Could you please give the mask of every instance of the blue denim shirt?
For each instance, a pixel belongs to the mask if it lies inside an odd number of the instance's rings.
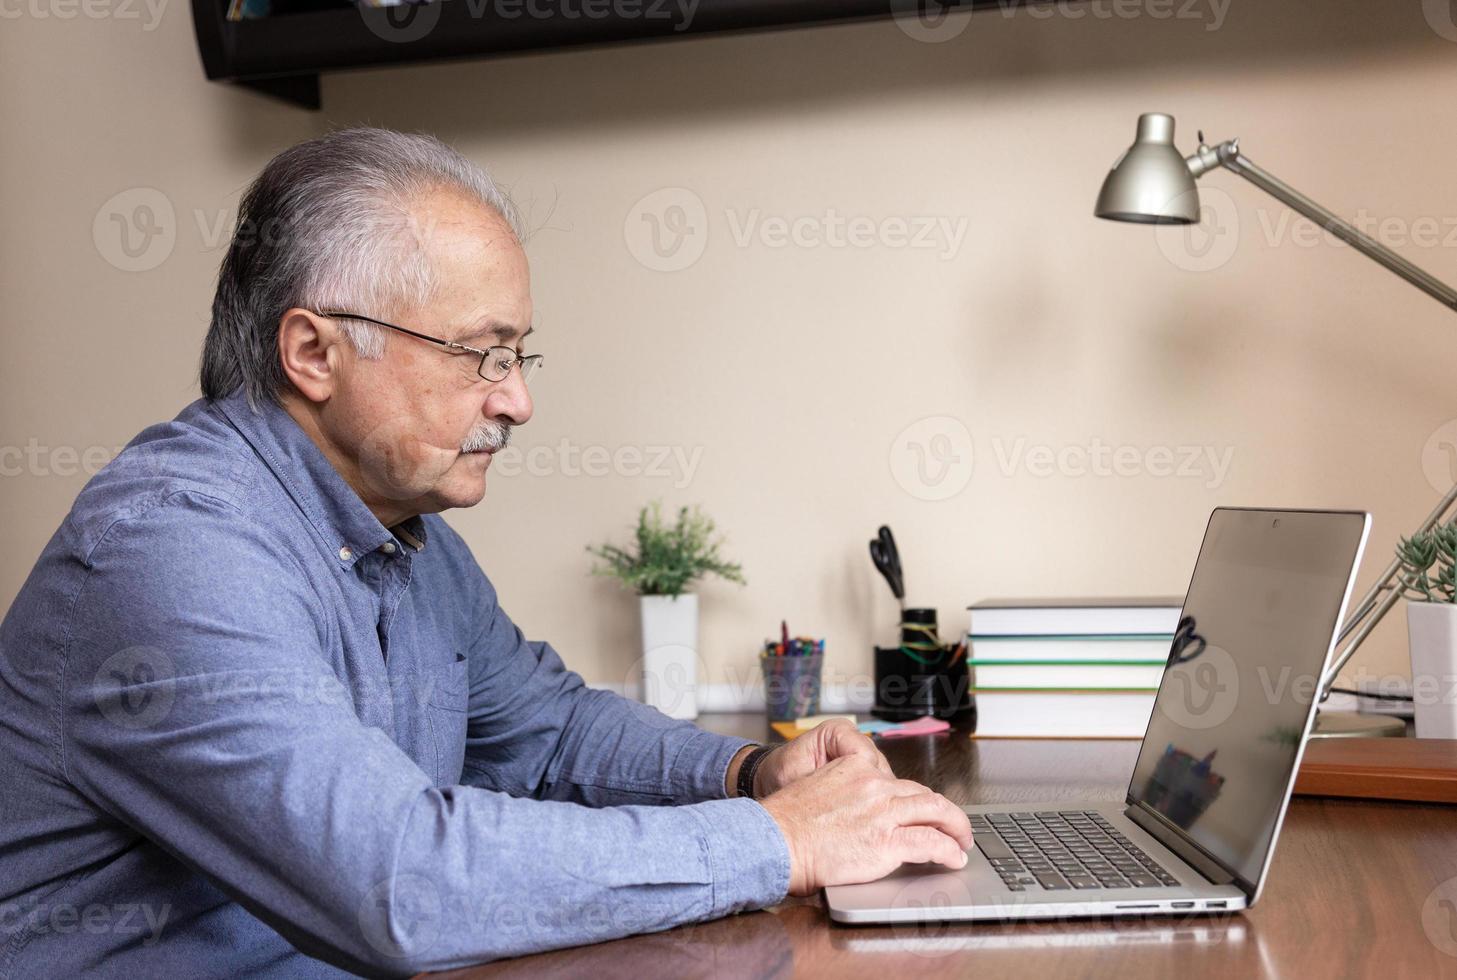
[[[66,976],[85,971],[139,977],[336,976],[339,969],[384,976],[439,969],[652,930],[777,902],[787,891],[790,859],[778,827],[756,801],[723,798],[728,763],[745,741],[713,735],[611,693],[587,688],[549,645],[524,639],[461,538],[433,514],[385,529],[285,411],[232,398],[191,404],[174,421],[148,428],[87,485],[0,625],[0,977]]]

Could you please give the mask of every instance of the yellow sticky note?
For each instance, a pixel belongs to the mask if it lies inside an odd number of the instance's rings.
[[[820,714],[797,719],[794,723],[796,729],[802,731],[814,728],[824,722],[837,719],[849,720],[852,724],[856,722],[855,716],[847,714]]]
[[[798,730],[793,722],[771,722],[771,728],[786,740],[792,740],[799,736],[802,732]]]

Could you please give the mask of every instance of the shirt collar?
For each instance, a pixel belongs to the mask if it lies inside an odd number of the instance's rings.
[[[394,533],[384,527],[304,431],[282,407],[270,399],[254,407],[241,389],[212,403],[253,448],[299,507],[322,541],[345,567],[396,538]],[[426,534],[423,520],[416,515],[396,526],[400,539],[418,552],[425,546]]]

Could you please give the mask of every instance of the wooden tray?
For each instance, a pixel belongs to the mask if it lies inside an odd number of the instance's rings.
[[[1312,740],[1307,744],[1294,789],[1295,795],[1398,800],[1457,804],[1457,740],[1401,738],[1335,738]]]

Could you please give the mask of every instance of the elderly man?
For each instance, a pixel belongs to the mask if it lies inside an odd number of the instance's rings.
[[[247,192],[220,275],[200,370],[204,398],[141,434],[81,492],[0,627],[0,978],[101,972],[132,977],[336,976],[340,970],[387,975],[450,967],[651,930],[763,906],[831,884],[875,879],[907,861],[963,866],[972,837],[964,814],[943,797],[893,775],[873,744],[847,725],[827,725],[774,751],[704,731],[583,683],[548,645],[523,638],[461,538],[436,514],[482,500],[492,456],[532,414],[529,277],[514,209],[486,175],[436,140],[378,130],[347,130],[291,148],[271,162]]]

